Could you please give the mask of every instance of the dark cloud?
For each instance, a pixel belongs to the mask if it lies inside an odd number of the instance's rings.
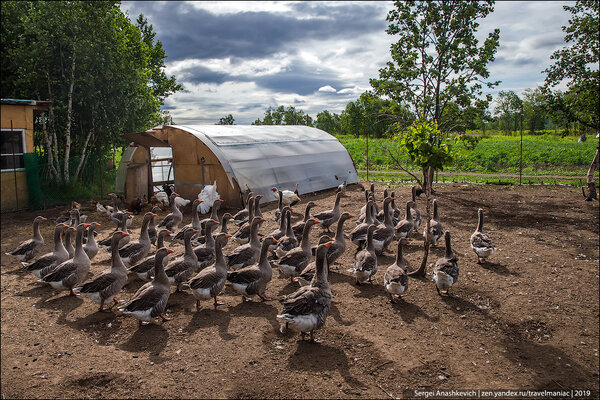
[[[328,85],[336,87],[344,86],[345,82],[339,79],[334,71],[317,71],[313,68],[298,61],[278,74],[256,77],[252,79],[258,86],[279,92],[295,93],[301,95],[307,95],[315,92],[321,87]]]
[[[178,74],[178,79],[183,82],[189,82],[194,84],[205,83],[212,83],[219,84],[223,83],[228,80],[227,78],[227,74],[218,71],[214,71],[202,66],[191,66],[181,70]]]
[[[362,4],[350,4],[339,6],[330,6],[320,3],[302,2],[292,3],[296,9],[314,17],[296,18],[297,13],[244,12],[215,15],[204,9],[196,9],[188,4],[181,3],[133,2],[127,4],[133,20],[140,12],[147,16],[157,32],[170,61],[194,58],[198,59],[231,57],[252,58],[261,58],[283,51],[290,52],[290,43],[302,43],[302,41],[323,38],[346,38],[370,32],[383,32],[387,26],[380,8]]]

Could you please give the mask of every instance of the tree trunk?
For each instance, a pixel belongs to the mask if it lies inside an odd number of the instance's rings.
[[[425,167],[423,170],[425,187],[426,201],[426,236],[424,240],[424,248],[423,259],[419,269],[408,274],[410,276],[415,276],[424,277],[425,275],[428,256],[430,245],[430,232],[431,210],[431,182],[433,178],[433,168],[429,167]]]
[[[47,79],[49,99],[51,102],[49,105],[49,128],[51,129],[52,137],[51,142],[54,142],[54,147],[50,150],[53,151],[53,159],[56,164],[53,164],[52,167],[56,173],[57,182],[61,182],[61,172],[58,154],[58,148],[59,146],[56,133],[55,116],[54,117],[53,105],[54,101],[50,83],[49,76],[48,74]]]
[[[77,180],[79,179],[79,175],[82,169],[82,167],[84,163],[88,143],[94,131],[94,120],[92,115],[91,122],[92,126],[89,131],[84,143],[82,147],[81,156],[80,160],[75,173],[74,175],[74,179]]]
[[[596,188],[594,180],[594,173],[598,166],[599,161],[600,143],[599,145],[594,158],[591,164],[587,174],[587,181],[588,193],[586,197],[585,188],[581,187],[586,201],[590,201],[594,199],[598,200]]]
[[[76,59],[74,50],[72,61],[71,70],[71,79],[68,92],[67,117],[66,129],[65,136],[65,143],[64,166],[64,177],[65,183],[69,183],[70,179],[69,166],[70,151],[71,143],[71,139],[70,134],[72,122],[72,102],[74,83],[75,64]]]
[[[57,177],[58,173],[54,167],[54,163],[52,149],[52,137],[48,133],[45,114],[40,116],[42,123],[42,128],[45,146],[45,151],[47,155],[48,161],[49,170],[54,179],[58,178]],[[38,100],[42,101],[38,92]]]

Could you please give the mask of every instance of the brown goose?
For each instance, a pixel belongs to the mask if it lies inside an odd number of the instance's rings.
[[[212,234],[213,228],[219,223],[215,220],[207,220],[205,226],[205,242],[203,245],[195,246],[193,250],[196,256],[198,265],[197,266],[197,271],[201,270],[205,268],[214,262],[215,258],[215,240]]]
[[[151,244],[148,233],[148,228],[150,221],[150,219],[157,215],[150,212],[147,212],[144,216],[138,241],[130,243],[120,249],[119,254],[122,259],[122,262],[128,267],[135,265],[143,259],[144,259],[150,250]]]
[[[297,247],[299,243],[295,235],[291,226],[291,210],[287,209],[282,220],[286,222],[286,226],[285,235],[277,240],[277,244],[275,249],[275,253],[279,259],[280,258],[284,257],[288,252]]]
[[[406,213],[404,219],[399,221],[395,228],[396,236],[400,239],[407,239],[411,235],[415,228],[414,223],[412,218],[411,205],[412,202],[406,202]]]
[[[310,262],[298,276],[297,280],[300,286],[305,286],[310,284],[314,277],[316,272],[316,260],[311,262]],[[331,248],[332,241],[333,239],[327,235],[322,235],[319,239],[319,244],[313,248],[315,256],[316,255],[316,251],[320,245],[327,243],[330,244],[329,248]],[[326,264],[329,266],[329,263]]]
[[[118,230],[128,233],[127,225],[127,221],[130,215],[128,212],[124,212],[120,213],[121,221]],[[111,252],[112,235],[98,242],[98,245],[107,251]],[[130,242],[131,239],[129,235],[122,238],[118,243],[119,248],[121,248]]]
[[[173,192],[169,197],[170,203],[172,206],[172,212],[167,215],[156,227],[164,227],[172,232],[176,232],[181,221],[182,223],[183,215],[179,209],[178,203],[174,199],[180,195]]]
[[[224,201],[225,200],[223,200],[218,199],[213,202],[211,209],[211,216],[200,221],[200,225],[199,236],[204,236],[205,234],[205,227],[208,221],[210,220],[217,221],[217,223],[219,219],[218,216],[218,211]]]
[[[224,233],[229,234],[228,225],[229,220],[233,217],[230,213],[224,213],[221,218],[221,229],[220,233]],[[206,242],[206,236],[201,236],[196,239],[195,245],[199,245],[207,243]],[[213,239],[215,239],[217,235],[213,234]]]
[[[344,253],[346,248],[346,244],[344,234],[343,227],[346,220],[353,217],[353,215],[347,212],[341,214],[337,227],[335,236],[331,244],[328,249],[327,256],[327,263],[330,268],[338,258]],[[322,236],[318,244],[322,244],[321,240],[325,240]],[[312,249],[316,252],[316,248]]]
[[[403,241],[402,239],[398,241],[396,259],[394,263],[388,267],[384,276],[384,286],[387,292],[390,294],[391,302],[396,303],[394,296],[402,296],[408,288],[408,276],[407,272],[409,265],[407,261],[403,258],[402,249]]]
[[[259,258],[257,264],[244,267],[236,271],[231,272],[227,274],[227,280],[231,282],[233,289],[242,295],[243,302],[257,295],[260,297],[262,301],[272,300],[267,297],[265,292],[267,284],[272,280],[272,267],[267,259],[268,249],[270,245],[276,242],[271,236],[266,236],[261,245]]]
[[[351,232],[349,236],[352,243],[358,246],[358,250],[362,248],[366,242],[367,236],[368,227],[373,224],[373,216],[375,208],[374,207],[374,201],[369,200],[365,218],[363,222],[356,226]]]
[[[227,278],[227,268],[222,249],[227,243],[228,239],[231,235],[224,233],[219,233],[215,239],[215,264],[202,270],[186,284],[184,285],[184,289],[190,288],[197,301],[195,306],[198,312],[201,308],[201,300],[207,300],[212,297],[214,300],[214,309],[219,305],[225,304],[217,301],[217,297],[223,289]]]
[[[69,259],[69,255],[62,242],[62,234],[67,229],[74,229],[63,223],[55,225],[54,236],[54,248],[53,252],[45,254],[37,259],[36,261],[30,264],[24,262],[22,263],[26,270],[31,272],[38,278],[44,277],[41,273],[44,269],[48,269],[46,274],[52,271],[59,264]]]
[[[367,281],[371,282],[373,277],[377,271],[377,256],[373,244],[373,234],[376,228],[374,224],[369,226],[367,233],[367,237],[366,248],[358,252],[355,257],[354,265],[352,271],[356,278],[356,284],[359,285],[363,282]]]
[[[81,287],[77,288],[80,293],[84,293],[93,301],[99,305],[99,312],[110,312],[113,306],[119,303],[119,300],[115,297],[122,289],[127,282],[127,270],[119,254],[118,242],[129,233],[118,231],[113,233],[112,237],[111,254],[111,268],[104,271],[90,282],[86,283]],[[113,302],[114,299],[114,303],[107,309],[104,309],[104,304]]]
[[[188,281],[192,274],[198,271],[198,266],[197,257],[191,244],[191,237],[198,231],[192,228],[187,228],[184,233],[185,252],[182,258],[170,262],[165,268],[165,272],[170,284],[176,286],[176,291],[178,292],[182,291],[182,286],[184,282]],[[155,272],[157,267],[155,263]]]
[[[482,231],[483,227],[483,222],[484,218],[483,209],[479,208],[478,211],[478,223],[477,227],[475,231],[471,236],[470,241],[471,247],[477,255],[478,259],[477,263],[481,264],[483,259],[484,260],[489,257],[493,254],[495,249],[492,243],[490,238],[487,234]]]
[[[310,209],[318,204],[312,201],[309,201],[306,206],[305,210],[304,219],[301,221],[294,224],[292,228],[295,236],[298,241],[299,242],[300,242],[306,221],[312,218],[310,214]]]
[[[76,232],[75,228],[71,229],[65,229],[64,231],[64,235],[63,244],[69,255],[69,259],[74,257],[75,249],[73,246],[72,241],[72,234]],[[41,276],[44,277],[43,273]]]
[[[248,222],[249,218],[249,213],[253,206],[250,204],[250,200],[253,196],[253,192],[249,191],[246,197],[246,208],[241,210],[235,214],[232,218],[234,223],[239,226],[243,225],[244,223]]]
[[[155,217],[153,216],[150,221],[150,222],[148,226],[148,234],[152,245],[156,244],[157,238],[157,232],[155,222]],[[159,206],[154,206],[151,211],[156,216],[160,210]]]
[[[314,224],[320,223],[317,219],[313,218],[306,222],[301,242],[301,246],[293,249],[279,259],[271,261],[275,267],[276,266],[284,277],[290,277],[290,281],[297,281],[293,278],[301,273],[301,271],[307,266],[311,259],[312,255],[309,235],[311,229]]]
[[[246,266],[254,264],[258,259],[260,251],[260,242],[258,236],[258,230],[259,224],[265,221],[264,218],[258,217],[254,217],[250,229],[250,238],[249,243],[239,246],[233,250],[231,254],[225,257],[227,262],[227,267],[237,270]]]
[[[174,237],[174,239],[179,240],[183,240],[183,233],[185,228],[193,228],[201,232],[201,222],[199,218],[199,212],[198,208],[199,204],[203,202],[203,200],[195,199],[192,204],[192,222],[184,226]]]
[[[155,257],[154,255],[150,255],[140,262],[129,269],[130,272],[134,272],[139,278],[147,282],[151,280],[154,275],[154,267]],[[157,245],[155,246],[159,249],[164,247],[164,238],[172,233],[166,229],[161,229],[158,234]],[[167,258],[163,258],[163,262],[167,260]],[[166,266],[166,262],[163,266]]]
[[[101,224],[96,222],[92,222],[89,227],[87,231],[88,233],[87,237],[88,237],[87,241],[84,247],[84,250],[88,256],[90,261],[94,259],[98,252],[99,248],[95,238],[96,233],[95,230],[96,227],[101,226]]]
[[[331,242],[327,242],[318,246],[316,254],[316,273],[310,285],[302,287],[294,293],[286,296],[280,301],[283,306],[283,310],[277,317],[281,324],[280,330],[283,332],[287,327],[300,332],[303,340],[307,332],[310,332],[310,341],[314,343],[314,331],[324,326],[326,319],[332,300],[332,296],[328,281],[328,268],[326,258],[326,254]]]
[[[255,195],[254,206],[254,217],[259,217],[263,218],[263,215],[260,209],[260,201],[263,197],[263,195],[257,195],[256,197]]]
[[[81,224],[77,226],[76,247],[74,257],[60,264],[50,273],[44,276],[40,281],[50,284],[54,289],[61,290],[69,290],[71,295],[78,295],[72,289],[82,283],[87,277],[90,267],[90,261],[87,255],[83,249],[83,233],[89,226],[89,224]]]
[[[281,190],[279,190],[278,193],[278,207],[275,212],[275,221],[278,222],[279,222],[282,215],[283,205],[283,194]]]
[[[392,221],[392,213],[390,209],[391,197],[386,197],[383,203],[384,223],[380,225],[376,229],[373,234],[373,244],[376,254],[382,254],[387,248],[394,238],[395,233],[394,228]]]
[[[254,219],[254,209],[255,197],[251,197],[249,200],[249,218],[247,223],[242,224],[236,233],[232,236],[235,241],[241,245],[249,242],[250,238],[250,229],[251,223]]]
[[[41,250],[44,244],[44,240],[39,230],[39,223],[42,221],[46,221],[47,219],[41,216],[37,216],[33,222],[33,237],[25,241],[21,242],[17,248],[10,252],[4,254],[16,256],[20,261],[24,261],[26,262],[34,258]]]
[[[269,234],[269,236],[271,236],[276,240],[278,240],[284,236],[286,232],[286,228],[288,223],[287,218],[286,216],[288,211],[291,211],[291,207],[286,206],[282,208],[282,209],[284,217],[279,220],[280,223],[278,228]]]
[[[411,189],[412,202],[411,207],[411,212],[413,221],[415,225],[415,232],[417,232],[417,230],[420,226],[422,221],[421,214],[417,206],[416,199],[416,188],[414,185]]]
[[[327,231],[330,232],[329,227],[335,223],[336,223],[339,218],[340,214],[340,201],[342,196],[342,192],[338,192],[336,196],[335,204],[333,209],[327,210],[314,215],[313,218],[318,220]]]
[[[382,207],[382,210],[377,213],[376,218],[380,223],[383,223],[384,219],[385,211]],[[384,199],[384,203],[386,198],[388,197],[388,188],[384,189],[384,195],[383,193]],[[390,213],[391,211],[392,213],[391,209],[388,209]]]
[[[390,205],[390,210],[392,214],[392,221],[394,226],[398,224],[398,223],[401,219],[401,216],[402,212],[395,202],[396,199],[395,192],[391,192],[392,201]]]
[[[433,270],[433,280],[436,284],[436,289],[440,296],[442,291],[449,295],[449,290],[453,284],[457,282],[459,274],[458,260],[451,248],[451,241],[450,234],[447,230],[445,233],[445,256],[439,259],[436,263]]]
[[[443,227],[440,221],[438,210],[438,206],[437,199],[433,199],[433,216],[430,222],[430,233],[429,238],[431,244],[435,246],[437,242],[444,234]],[[426,227],[423,233],[423,237],[427,240],[427,234]]]
[[[140,321],[140,325],[146,325],[153,321],[153,319],[159,316],[165,321],[172,319],[164,315],[170,293],[169,284],[169,279],[166,275],[163,266],[163,261],[173,250],[163,247],[157,250],[155,257],[155,268],[156,274],[152,281],[145,284],[139,289],[130,301],[118,309],[125,314],[131,315]]]
[[[109,193],[109,196],[112,198],[113,204],[110,216],[112,221],[118,226],[114,231],[121,229],[120,224],[122,218],[122,214],[127,214],[128,216],[126,222],[128,228],[133,220],[132,213],[124,210],[119,210],[118,204],[118,200],[119,200],[117,195],[113,193]],[[109,239],[110,241],[110,236]]]

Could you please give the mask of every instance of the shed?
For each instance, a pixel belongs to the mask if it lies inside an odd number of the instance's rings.
[[[133,142],[130,147],[137,147],[133,155],[128,154],[129,162],[119,168],[117,174],[121,176],[122,186],[117,185],[116,190],[124,193],[127,200],[146,194],[151,195],[153,187],[157,183],[149,169],[158,161],[150,156],[153,147],[171,147],[175,190],[185,198],[194,199],[203,187],[216,181],[218,192],[228,208],[242,208],[244,193],[248,190],[264,196],[264,202],[275,200],[271,191],[272,187],[292,190],[298,182],[300,195],[336,187],[345,180],[349,184],[358,182],[358,175],[353,162],[347,151],[335,137],[321,130],[307,126],[239,125],[166,125],[143,132],[126,134],[125,137]]]
[[[34,156],[34,114],[46,111],[51,102],[47,101],[16,99],[1,99],[0,164],[1,188],[1,211],[11,211],[24,209],[29,206],[29,193],[28,184],[33,184],[34,179],[28,180],[26,170],[28,163]]]

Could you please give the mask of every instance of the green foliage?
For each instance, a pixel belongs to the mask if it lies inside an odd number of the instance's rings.
[[[397,138],[405,149],[411,161],[422,168],[428,167],[437,170],[442,170],[445,165],[451,163],[453,159],[452,152],[452,146],[454,139],[441,134],[435,121],[417,121],[405,131],[397,134]]]
[[[233,114],[228,114],[227,116],[220,118],[219,123],[218,121],[217,125],[233,125],[235,124],[235,120],[232,115]]]
[[[276,108],[269,108],[265,113],[263,120],[258,119],[253,122],[252,125],[302,125],[313,126],[312,118],[302,110],[299,110],[292,106],[284,107],[283,105]]]
[[[596,130],[600,129],[599,109],[600,77],[598,68],[600,49],[600,41],[599,28],[600,24],[599,11],[600,3],[596,0],[578,0],[574,6],[563,6],[564,9],[573,15],[569,20],[570,25],[562,28],[566,33],[564,41],[570,45],[553,53],[551,59],[556,62],[545,70],[547,74],[545,88],[553,99],[552,106],[559,109],[563,113],[568,114],[568,119],[576,120]],[[567,82],[567,94],[563,95],[552,92],[551,88],[556,86],[563,81]]]
[[[335,113],[330,113],[327,109],[317,114],[315,123],[315,127],[329,133],[333,135],[337,135],[341,133],[340,115]]]
[[[454,130],[455,114],[460,113],[477,113],[481,115],[491,100],[491,95],[481,99],[483,83],[490,88],[495,86],[500,82],[484,82],[490,76],[486,65],[492,61],[499,45],[499,29],[490,33],[481,46],[476,36],[479,19],[484,18],[493,10],[493,1],[468,1],[458,2],[436,1],[396,1],[394,9],[389,12],[387,18],[389,25],[386,32],[391,35],[397,35],[401,38],[391,46],[391,59],[384,68],[379,70],[379,79],[371,79],[370,82],[377,95],[385,95],[395,103],[409,105],[414,113],[424,120],[435,120],[443,133]],[[453,103],[454,110],[445,110]]]

